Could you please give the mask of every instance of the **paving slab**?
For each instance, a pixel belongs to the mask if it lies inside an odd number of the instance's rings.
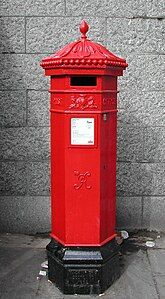
[[[42,236],[44,237],[38,236],[33,236],[14,234],[16,235],[8,234],[4,234],[0,235],[0,248],[4,247],[11,248],[9,247],[20,248],[41,248],[45,249],[47,244],[50,242],[50,238],[46,235]]]
[[[156,247],[156,248],[165,249],[165,236],[163,235],[158,234],[158,236],[156,240],[155,239]]]
[[[146,253],[141,250],[136,253],[129,255],[125,257],[125,269],[122,276],[120,277],[118,281],[111,286],[107,292],[107,293],[104,298],[109,299],[107,298],[116,299],[130,299],[134,298],[139,299],[156,299],[158,298],[153,279],[149,263],[147,257]]]
[[[30,235],[14,234],[15,235],[8,233],[6,234],[1,234],[0,237],[0,248],[4,247],[25,248],[41,248],[45,249],[46,245],[50,242],[50,238],[47,235],[42,237],[43,236],[36,236],[38,235],[32,236],[34,235],[28,236]]]
[[[7,233],[8,234],[1,234],[0,237],[0,248],[6,247],[10,248],[8,247],[16,247],[14,248],[21,247],[28,247],[32,242],[34,238],[33,236],[24,235],[20,235]]]
[[[116,299],[163,299],[164,291],[164,277],[163,266],[160,259],[164,258],[164,250],[156,249],[147,250],[141,237],[138,246],[138,236],[136,239],[136,244],[132,244],[133,239],[127,240],[123,246],[122,257],[122,268],[121,266],[122,273],[120,278],[103,294],[99,296],[81,295],[64,295],[50,282],[48,280],[47,276],[38,275],[41,268],[41,264],[46,258],[45,246],[49,243],[49,237],[37,236],[14,235],[8,234],[4,234],[0,236],[0,262],[1,266],[0,277],[0,298],[5,299],[31,299],[35,298],[44,299],[77,299],[87,299],[91,298]],[[159,268],[155,268],[157,263]]]
[[[161,275],[165,275],[165,250],[163,249],[156,249],[154,250],[147,250],[149,259],[150,260],[151,268],[152,272],[155,274]]]
[[[39,282],[37,278],[40,268],[40,264],[45,260],[45,250],[41,249],[13,248],[0,248],[0,262],[1,266],[0,279],[0,298],[24,298],[25,296],[29,296],[29,298],[36,295],[39,286]]]
[[[157,290],[159,295],[159,299],[165,299],[165,275],[162,276],[158,275],[155,277],[155,281],[157,286]]]

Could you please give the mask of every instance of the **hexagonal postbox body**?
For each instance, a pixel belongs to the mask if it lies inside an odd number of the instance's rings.
[[[80,27],[82,35],[81,39],[68,45],[53,55],[42,60],[41,65],[45,70],[45,74],[51,77],[51,86],[50,90],[51,98],[51,192],[52,225],[51,238],[57,242],[58,246],[62,246],[65,248],[84,248],[84,253],[87,248],[99,248],[115,240],[116,190],[116,134],[117,112],[117,77],[123,75],[123,71],[127,66],[125,59],[117,57],[102,46],[87,39],[86,34],[89,26],[83,21]],[[65,291],[69,293],[80,292],[77,290],[71,291]],[[65,292],[64,287],[60,288]]]

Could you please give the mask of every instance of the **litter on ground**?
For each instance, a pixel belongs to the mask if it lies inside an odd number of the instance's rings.
[[[44,276],[46,276],[46,271],[40,270],[39,275]]]
[[[154,247],[155,246],[155,242],[152,241],[148,241],[145,243],[147,247]]]
[[[121,231],[121,237],[122,235],[123,239],[127,239],[129,236],[128,232],[124,230]]]
[[[41,267],[47,269],[48,269],[48,261],[47,260],[45,261],[42,263],[41,262]]]

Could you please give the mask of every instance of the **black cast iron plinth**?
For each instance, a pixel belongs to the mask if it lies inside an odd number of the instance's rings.
[[[118,253],[119,249],[115,239],[100,247],[66,247],[58,243],[53,239],[46,247],[48,255],[48,276],[49,280],[53,282],[64,294],[98,294],[102,293],[120,276],[119,255]]]

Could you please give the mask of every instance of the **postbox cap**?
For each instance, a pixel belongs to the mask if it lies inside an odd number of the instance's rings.
[[[103,46],[88,39],[86,35],[87,31],[88,31],[89,27],[85,20],[83,20],[80,25],[81,38],[77,41],[71,43],[65,46],[54,54],[50,56],[43,59],[42,60],[40,65],[45,69],[62,68],[78,68],[82,67],[89,68],[103,68],[116,67],[124,69],[129,65],[126,63],[126,60],[115,55]]]

